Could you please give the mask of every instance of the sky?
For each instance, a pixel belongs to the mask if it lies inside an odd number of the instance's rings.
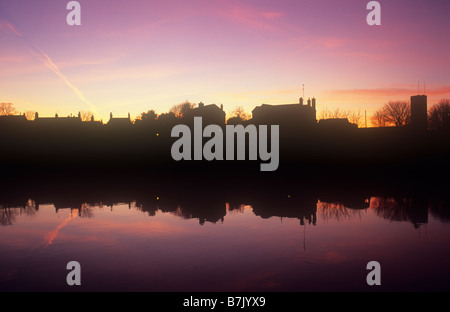
[[[80,111],[92,111],[96,120],[108,121],[110,112],[116,117],[136,116],[153,108],[158,114],[169,111],[171,107],[187,100],[194,103],[222,104],[228,116],[240,105],[249,113],[257,105],[298,103],[299,96],[316,97],[318,117],[322,111],[339,109],[370,114],[390,100],[409,100],[411,95],[427,93],[429,106],[444,98],[450,98],[450,1],[393,0],[381,1],[381,25],[369,26],[365,20],[369,12],[366,0],[327,1],[323,0],[182,0],[79,0],[81,8],[81,25],[69,26],[65,20],[69,12],[66,0],[0,0],[0,103],[14,103],[18,112],[38,111],[40,116],[75,115]]]

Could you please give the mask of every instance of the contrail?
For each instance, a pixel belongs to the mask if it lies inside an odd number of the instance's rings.
[[[29,39],[11,23],[4,19],[0,20],[0,26],[5,25],[8,30],[12,33],[17,36],[21,38],[30,46],[29,51],[32,55],[39,59],[42,62],[68,86],[78,97],[82,101],[89,107],[93,114],[98,115],[96,108],[83,94],[74,84],[70,82],[68,78],[60,71],[58,67],[46,53],[36,45]]]
[[[83,94],[74,84],[70,82],[68,78],[61,72],[57,66],[51,59],[48,55],[39,48],[30,42],[29,44],[34,48],[29,50],[29,52],[39,59],[69,87],[79,98],[82,101],[89,106],[90,109],[94,114],[99,115],[95,107]]]

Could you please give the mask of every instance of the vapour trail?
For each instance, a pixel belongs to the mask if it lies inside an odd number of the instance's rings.
[[[28,44],[29,48],[29,52],[43,63],[49,69],[61,79],[78,97],[82,101],[87,105],[94,115],[98,115],[96,108],[83,94],[60,70],[57,65],[53,62],[49,55],[47,54],[40,48],[24,35],[23,32],[19,31],[16,26],[8,21],[3,19],[0,23],[4,25],[7,30],[11,33],[21,38]]]

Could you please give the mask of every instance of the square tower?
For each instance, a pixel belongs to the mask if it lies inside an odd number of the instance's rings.
[[[427,126],[427,96],[425,95],[417,95],[415,96],[411,96],[411,124],[413,128],[422,130],[426,130]]]

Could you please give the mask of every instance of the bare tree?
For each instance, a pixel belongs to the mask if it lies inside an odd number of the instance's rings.
[[[381,109],[378,109],[370,118],[371,124],[375,127],[385,127],[389,124],[388,123],[386,116],[383,113]]]
[[[348,116],[347,117],[350,123],[356,124],[359,127],[357,128],[361,128],[365,126],[365,121],[364,123],[363,117],[360,110],[357,111],[359,112],[348,112]]]
[[[16,113],[16,109],[14,108],[14,104],[10,103],[0,103],[0,115],[6,116],[9,115],[14,115]]]
[[[337,108],[333,111],[327,109],[326,107],[324,111],[323,109],[320,115],[320,119],[328,119],[343,118],[347,118],[347,113],[344,111],[342,111],[338,108]]]
[[[79,214],[81,218],[93,218],[94,216],[94,214],[93,207],[85,203],[83,205],[82,203],[80,210],[79,209]]]
[[[388,124],[393,125],[399,127],[409,124],[411,119],[411,111],[410,104],[406,101],[390,101],[383,106],[381,111],[385,117]]]
[[[439,131],[439,130],[450,129],[450,99],[441,99],[438,104],[432,106],[429,111],[428,117],[428,121],[429,129]]]
[[[328,108],[324,108],[326,109],[322,111],[320,115],[320,119],[348,119],[349,122],[355,124],[359,127],[363,127],[364,125],[364,121],[362,115],[360,111],[356,112],[349,110],[342,110],[339,108],[337,108],[333,111],[328,110]]]
[[[31,121],[35,120],[36,112],[32,111],[26,111],[25,114],[26,119],[30,121]]]
[[[82,121],[90,121],[93,117],[94,116],[92,112],[88,111],[80,111],[80,117]]]
[[[237,106],[232,112],[231,117],[236,117],[242,120],[242,121],[249,120],[251,118],[249,114],[245,112],[245,109],[241,106]]]
[[[191,110],[195,108],[196,104],[194,103],[192,103],[186,100],[185,102],[175,105],[168,111],[174,113],[176,117],[180,118],[184,116]]]

